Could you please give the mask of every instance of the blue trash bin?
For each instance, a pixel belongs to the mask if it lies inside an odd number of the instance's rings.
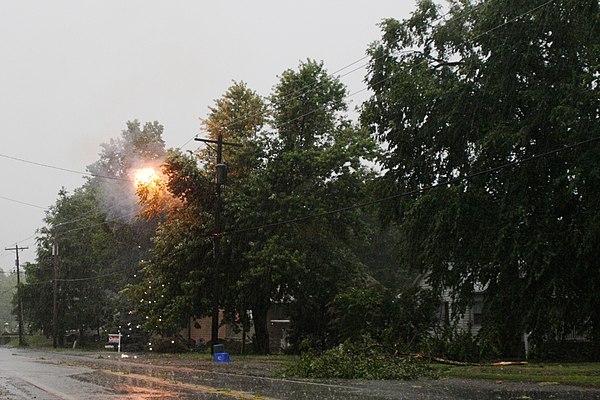
[[[217,362],[229,362],[230,360],[229,353],[215,353],[214,356],[214,361]]]

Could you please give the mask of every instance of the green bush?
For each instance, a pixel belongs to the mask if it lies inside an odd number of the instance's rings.
[[[438,301],[431,292],[415,287],[406,288],[402,293],[398,294],[380,285],[364,289],[354,289],[338,294],[332,306],[332,316],[331,329],[337,334],[339,342],[352,341],[358,341],[361,337],[368,336],[379,342],[404,352],[413,351],[417,344],[427,337],[429,329],[435,325],[434,311]]]
[[[319,354],[310,351],[302,354],[299,361],[289,366],[283,371],[282,375],[306,378],[333,378],[379,380],[410,380],[431,375],[432,371],[426,363],[413,357],[398,357],[369,338],[363,338],[361,343],[346,342],[338,346]]]

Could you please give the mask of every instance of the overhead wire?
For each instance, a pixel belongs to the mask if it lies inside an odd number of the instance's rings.
[[[16,161],[52,169],[73,173],[75,173],[86,176],[117,181],[134,182],[130,179],[97,174],[74,170],[29,160],[4,154],[0,154],[0,157]],[[0,199],[47,211],[51,208],[45,207],[0,195]],[[66,225],[90,218],[88,215],[96,216],[101,214],[101,212],[95,212],[91,213],[88,213],[71,220],[63,222],[57,225],[58,226]],[[19,241],[16,243],[22,243],[36,236],[35,234]],[[115,207],[114,206],[107,209],[109,210]]]
[[[48,209],[47,208],[34,204],[18,200],[3,196],[0,196],[0,199],[8,201],[27,206],[44,210]]]
[[[104,179],[123,181],[131,181],[131,179],[122,178],[91,173],[71,169],[29,160],[22,158],[0,153],[0,157],[11,160],[38,166],[76,174]],[[351,74],[365,67],[368,64],[363,64],[339,76],[336,75],[349,68],[367,59],[369,55],[366,55],[332,72],[327,76],[340,78]],[[311,92],[316,89],[317,83],[303,86],[289,95],[292,97],[284,101],[284,105]],[[18,200],[12,199],[2,196],[0,196],[1,199],[41,209],[48,210],[48,207],[42,207]],[[231,125],[242,122],[259,114],[255,114],[247,115],[230,122]],[[198,135],[195,135],[177,149],[182,148],[194,139]],[[77,222],[81,219],[76,219],[59,224],[62,225]],[[434,22],[446,17],[450,12],[447,13],[435,19]],[[18,242],[19,243],[25,242],[35,236],[35,234]]]
[[[121,275],[125,273],[131,272],[132,268],[127,268],[127,271],[115,271],[108,273],[81,278],[57,278],[56,281],[62,283],[83,282],[96,280],[113,276]],[[53,278],[48,280],[38,281],[27,283],[29,285],[39,285],[50,284],[54,282]]]
[[[29,164],[38,166],[76,174],[104,179],[123,181],[132,181],[131,179],[97,174],[70,169],[57,166],[53,165],[29,160],[17,157],[4,154],[0,154],[0,157],[11,160]]]
[[[0,153],[0,157],[29,164],[86,176],[112,180],[127,181],[132,181],[131,179],[97,174],[75,170],[71,169],[25,159]],[[327,75],[336,78],[344,77],[365,67],[368,63],[363,64],[356,68],[341,75],[337,76],[336,75],[370,57],[367,55],[351,62]],[[318,83],[306,85],[290,94],[291,98],[284,101],[284,105],[315,90]],[[0,199],[3,199],[30,206],[43,209],[47,209],[47,207],[43,207],[1,196]],[[234,120],[228,124],[233,125],[259,114],[250,114]],[[451,11],[450,9],[448,12],[432,20],[433,23],[441,20],[449,15]],[[177,148],[180,149],[193,140],[198,135],[195,135],[182,145]],[[345,97],[347,98],[369,89],[364,88]],[[463,16],[466,11],[454,17],[450,20]],[[411,52],[415,50],[406,50],[406,52]],[[480,4],[473,8],[474,9],[482,5]],[[310,113],[303,115],[303,116],[310,115]],[[293,120],[285,122],[292,122]],[[503,25],[507,23],[506,21]],[[296,118],[301,118],[301,116]]]
[[[372,60],[357,67],[343,74],[339,75],[338,74],[347,69],[369,58],[369,55],[366,55],[326,75],[329,77],[339,79],[347,76],[366,67]],[[319,82],[305,85],[289,94],[287,99],[283,100],[282,104],[287,104],[316,90]],[[235,118],[225,126],[232,127],[253,117],[259,116],[261,112],[257,112],[236,118]],[[484,3],[481,3],[468,10],[465,10],[449,19],[449,21],[463,17],[468,12],[472,12]],[[447,12],[432,20],[432,24],[438,22],[447,17],[452,11],[451,9]],[[195,139],[198,135],[194,135],[182,145],[178,147],[179,150]],[[347,98],[369,89],[363,89],[343,98]],[[400,52],[408,53],[413,52],[416,50],[403,50]],[[375,60],[385,56],[383,55],[374,59]]]
[[[280,226],[292,224],[326,216],[343,213],[349,211],[368,207],[389,201],[412,196],[441,187],[447,187],[462,182],[468,181],[481,176],[488,175],[501,170],[517,166],[574,149],[578,147],[600,141],[600,136],[584,140],[568,145],[540,153],[515,161],[509,162],[493,167],[470,174],[453,178],[424,187],[385,197],[361,203],[343,207],[318,213],[308,214],[304,216],[266,224],[239,229],[224,231],[218,234],[221,236],[229,236],[249,232],[273,228]],[[62,279],[57,279],[57,281],[66,282],[72,282],[92,280],[123,273],[119,271],[107,274],[84,278]],[[204,238],[209,238],[215,235],[213,234],[204,236]],[[48,283],[53,281],[47,282],[37,282],[36,284]]]
[[[556,149],[523,159],[511,162],[466,176],[454,178],[449,180],[404,193],[359,204],[340,208],[321,213],[312,214],[301,217],[250,228],[232,230],[223,232],[220,234],[225,235],[235,234],[260,229],[265,229],[287,224],[304,221],[309,219],[339,213],[359,208],[362,208],[402,197],[413,195],[442,186],[446,186],[482,175],[489,174],[502,169],[515,166],[570,149],[599,140],[599,137]],[[536,11],[556,0],[550,0],[546,2],[504,22],[497,26],[490,29],[474,38],[478,38],[494,31],[513,22],[522,17]],[[290,123],[298,119],[318,111],[317,109],[285,122]],[[345,97],[350,97],[369,89],[365,88],[350,94]],[[76,231],[88,228],[86,227],[81,227],[66,231],[69,232]],[[342,70],[361,61],[363,58],[341,69]],[[374,84],[379,84],[391,78],[390,76]],[[89,226],[91,227],[104,224],[100,223]]]
[[[280,225],[303,221],[312,218],[338,213],[387,201],[396,198],[412,195],[444,185],[448,185],[460,181],[484,174],[491,173],[497,170],[520,164],[540,157],[545,156],[600,139],[600,138],[595,138],[590,140],[582,142],[563,148],[547,152],[537,156],[506,164],[502,166],[487,170],[465,177],[456,178],[427,187],[402,194],[379,199],[368,202],[324,212],[270,224],[266,224],[261,226],[224,232],[221,234],[234,234],[259,229],[264,229]],[[0,154],[1,157],[40,166],[94,177],[125,181],[131,181],[128,179],[112,177],[78,171],[22,159],[2,154]],[[474,40],[511,23],[524,16],[536,11],[545,6],[557,0],[550,0],[500,24],[478,35],[470,40]],[[117,221],[127,217],[123,216],[112,220],[108,220],[100,223],[90,225],[86,227],[80,227],[65,231],[65,233],[77,231]],[[331,76],[351,67],[366,59],[369,56],[365,56],[329,74]],[[316,109],[285,122],[287,124],[305,116],[315,113],[319,110]],[[309,93],[313,90],[315,85],[308,85],[303,88],[308,90],[287,101]],[[346,99],[370,89],[366,87],[357,91],[351,93],[345,96]],[[371,85],[378,85],[392,78],[395,75],[391,75],[379,81]],[[362,68],[368,64],[364,64],[342,75],[346,76]],[[230,124],[238,123],[250,117],[248,115],[233,121]],[[195,135],[178,148],[180,149],[193,140],[198,135]],[[39,208],[46,209],[25,202],[15,201],[19,203]],[[436,19],[439,20],[446,17],[451,11]],[[0,196],[0,198],[12,201],[14,200]],[[133,217],[138,211],[129,215],[129,217]],[[414,50],[405,50],[406,53],[416,51]],[[457,18],[461,16],[460,14],[452,18]],[[30,237],[21,241],[22,242],[31,238]],[[75,220],[72,222],[79,222]]]
[[[485,32],[476,36],[473,40],[482,36],[490,33],[496,30],[500,27],[505,26],[531,13],[536,11],[541,8],[547,5],[556,1],[557,0],[549,0],[543,4],[532,9],[508,20],[497,26],[490,29]],[[314,109],[296,117],[290,120],[284,122],[281,126],[285,126],[285,125],[313,114],[319,111],[319,109]],[[369,87],[364,87],[345,96],[344,99],[347,99],[369,90]],[[379,85],[395,77],[395,76],[392,72],[390,75],[376,82],[372,83],[373,87]],[[424,60],[414,65],[417,66],[421,65],[428,61]],[[414,52],[417,50],[412,50],[409,52]]]
[[[358,204],[352,205],[318,213],[308,214],[304,216],[262,225],[245,228],[226,231],[221,232],[219,235],[224,236],[231,235],[264,229],[301,222],[311,219],[363,208],[389,201],[422,193],[436,188],[453,185],[460,182],[467,181],[477,177],[490,174],[505,169],[513,167],[540,159],[595,142],[600,141],[600,136],[589,139],[580,141],[573,144],[550,150],[515,161],[505,163],[501,165],[466,175],[453,178],[424,187]],[[214,234],[205,236],[208,237],[214,236]]]

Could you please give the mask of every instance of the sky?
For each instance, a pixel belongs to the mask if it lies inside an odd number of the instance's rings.
[[[14,270],[16,252],[4,250],[15,245],[29,248],[20,252],[20,262],[35,262],[35,233],[42,226],[46,208],[54,203],[61,187],[71,192],[85,182],[82,174],[27,163],[16,159],[82,172],[99,157],[100,145],[118,137],[128,120],[159,121],[164,127],[164,139],[168,148],[194,149],[199,144],[191,139],[202,134],[200,119],[207,116],[209,109],[234,81],[243,81],[260,95],[267,96],[284,70],[297,68],[299,62],[309,58],[323,62],[330,73],[351,65],[342,74],[364,66],[341,78],[352,95],[346,100],[355,108],[366,98],[364,60],[353,64],[364,57],[368,45],[380,37],[379,23],[386,18],[405,19],[415,7],[414,0],[307,0],[301,1],[261,0],[198,1],[186,0],[159,1],[151,0],[0,0],[0,264],[4,272]]]

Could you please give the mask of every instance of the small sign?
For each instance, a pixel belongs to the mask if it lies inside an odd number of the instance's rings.
[[[120,342],[121,334],[109,334],[108,337],[108,343],[111,344],[120,344]]]

